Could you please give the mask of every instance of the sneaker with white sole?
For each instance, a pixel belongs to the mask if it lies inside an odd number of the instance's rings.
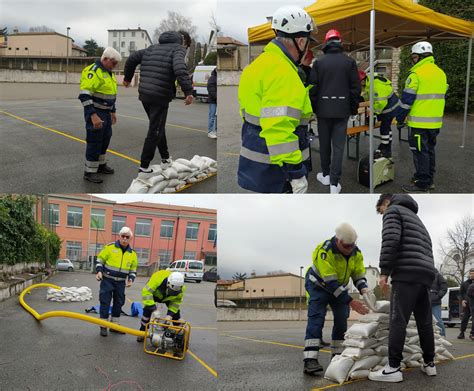
[[[208,132],[208,138],[215,139],[217,139],[217,135],[216,132],[212,131],[210,132]]]
[[[434,362],[431,362],[427,364],[423,364],[420,368],[422,372],[429,376],[436,376],[437,374],[436,368]]]
[[[316,177],[318,181],[322,184],[326,186],[329,186],[330,184],[330,176],[328,175],[324,176],[322,172],[318,172]]]
[[[153,173],[153,169],[152,169],[148,167],[149,168],[144,168],[140,166],[138,172],[139,170],[139,173],[149,174]]]
[[[338,182],[337,186],[331,185],[330,186],[330,193],[333,194],[339,194],[341,192],[342,188],[340,184]]]
[[[373,381],[388,382],[403,382],[403,375],[400,367],[396,368],[393,368],[387,363],[384,367],[376,371],[370,372],[368,378]]]
[[[163,159],[162,158],[160,167],[161,165],[162,170],[165,170],[171,166],[173,161],[171,157],[167,159]]]

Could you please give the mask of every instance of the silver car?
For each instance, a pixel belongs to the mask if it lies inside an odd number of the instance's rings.
[[[74,271],[74,266],[72,262],[68,259],[58,259],[56,263],[56,268],[57,270],[66,271],[70,271],[70,272]]]

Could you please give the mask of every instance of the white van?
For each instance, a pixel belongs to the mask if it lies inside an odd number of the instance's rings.
[[[209,66],[203,65],[197,65],[194,71],[193,78],[193,83],[194,93],[196,97],[201,99],[202,102],[206,101],[207,103],[208,95],[207,84],[208,80],[211,75],[212,71],[217,67],[213,65]]]
[[[462,307],[461,302],[459,299],[460,291],[460,287],[450,287],[444,297],[442,299],[441,305],[442,315],[442,319],[447,327],[453,327],[456,325],[461,323],[462,313]]]
[[[166,269],[175,272],[179,272],[183,274],[185,280],[193,280],[200,284],[202,280],[204,268],[204,262],[199,260],[176,260],[170,264],[170,266]]]

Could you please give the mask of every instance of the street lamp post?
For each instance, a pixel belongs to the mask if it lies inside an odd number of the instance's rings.
[[[69,61],[69,33],[70,27],[67,27],[67,43],[66,60],[66,84],[68,83],[68,79]]]
[[[299,298],[299,305],[298,320],[301,320],[301,307],[302,287],[302,271],[304,267],[305,266],[300,266],[300,279],[299,283],[300,287]]]

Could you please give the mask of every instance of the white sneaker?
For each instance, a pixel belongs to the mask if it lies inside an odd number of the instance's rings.
[[[167,159],[163,159],[162,158],[160,167],[161,165],[162,170],[166,170],[168,168],[172,165],[172,159],[171,157]]]
[[[139,167],[139,173],[141,173],[148,174],[153,173],[153,169],[149,168],[147,168]]]
[[[339,194],[341,192],[342,188],[340,184],[338,182],[337,186],[331,185],[330,186],[330,193],[333,194]]]
[[[216,139],[217,139],[217,135],[216,132],[212,131],[210,132],[209,132],[207,136],[209,137],[207,138]]]
[[[431,362],[427,364],[423,364],[420,368],[422,372],[429,376],[436,376],[437,374],[436,368],[434,362]]]
[[[377,371],[369,372],[368,378],[373,381],[388,382],[399,382],[403,381],[403,375],[400,367],[396,368],[392,368],[388,363],[385,366]]]
[[[326,186],[329,186],[330,184],[330,176],[328,175],[324,176],[322,172],[318,172],[316,177],[318,181],[322,184]]]

